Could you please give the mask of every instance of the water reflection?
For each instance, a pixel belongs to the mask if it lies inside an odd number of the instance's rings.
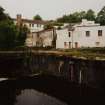
[[[84,104],[88,103],[88,105],[91,105],[92,102],[104,102],[105,104],[105,91],[104,89],[88,87],[87,85],[83,84],[77,84],[73,82],[70,82],[63,80],[59,77],[60,78],[53,76],[39,76],[35,77],[31,77],[21,78],[15,80],[11,80],[1,81],[0,84],[0,105],[68,105],[73,105],[77,103],[82,105],[86,105]],[[45,93],[47,94],[42,94]],[[100,103],[99,105],[101,105]],[[52,96],[54,97],[51,97]],[[57,98],[54,98],[55,97]],[[100,98],[101,97],[103,98]],[[86,101],[83,101],[84,100]]]
[[[18,95],[16,96],[16,100],[15,105],[68,105],[52,97],[45,94],[39,92],[33,89],[28,89],[20,90],[18,89],[17,91]]]
[[[0,85],[0,105],[67,105],[67,104],[53,97],[49,96],[48,95],[37,91],[33,89],[18,89],[10,87],[3,87],[5,86],[1,87]]]
[[[8,78],[0,78],[0,82],[6,80],[8,80]]]

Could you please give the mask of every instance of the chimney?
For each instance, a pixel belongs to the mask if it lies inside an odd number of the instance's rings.
[[[17,14],[17,24],[19,27],[22,23],[22,18],[21,14]]]

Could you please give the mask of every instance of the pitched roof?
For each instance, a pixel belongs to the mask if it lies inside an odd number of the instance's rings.
[[[31,23],[38,24],[47,24],[48,22],[47,21],[37,20],[32,20],[26,19],[22,19],[23,22]]]
[[[48,21],[36,20],[26,19],[22,19],[22,22],[35,24],[48,24]],[[14,18],[12,19],[16,21],[18,19]]]
[[[43,30],[36,32],[31,32],[34,33],[41,33],[46,32],[53,31],[53,29],[46,29],[48,30]]]

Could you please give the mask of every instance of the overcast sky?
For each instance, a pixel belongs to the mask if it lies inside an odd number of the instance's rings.
[[[15,18],[16,16],[16,14],[23,14],[21,15],[25,18],[31,18],[35,15],[37,14],[41,15],[42,18],[46,20],[49,19],[57,19],[55,18],[60,17],[65,14],[69,14],[73,12],[84,10],[92,9],[96,12],[98,12],[105,4],[105,0],[0,0],[0,6],[2,6],[11,17]]]

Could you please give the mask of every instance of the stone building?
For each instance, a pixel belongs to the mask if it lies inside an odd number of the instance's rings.
[[[56,33],[54,29],[47,29],[49,30],[44,30],[36,32],[33,32],[27,36],[26,44],[29,46],[34,47],[54,47],[55,49],[56,45]]]
[[[26,46],[31,47],[45,47],[49,46],[51,47],[55,47],[56,43],[55,39],[56,41],[56,34],[55,29],[44,30],[44,26],[49,23],[47,21],[37,20],[23,19],[21,15],[18,14],[16,19],[13,19],[15,24],[18,26],[25,26],[29,29],[30,33],[27,34],[26,45]]]

